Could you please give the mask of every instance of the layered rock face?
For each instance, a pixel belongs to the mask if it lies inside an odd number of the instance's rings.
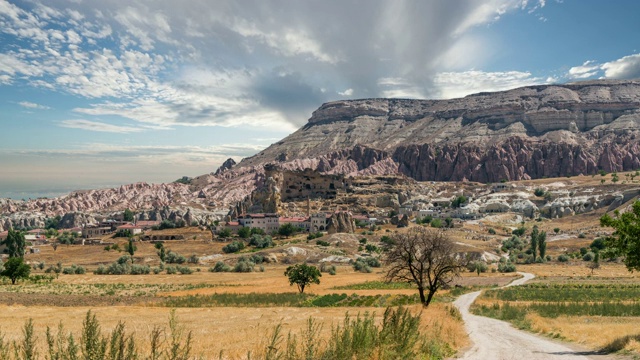
[[[244,160],[237,166],[246,167],[268,162],[280,162],[283,168],[309,168],[327,173],[338,173],[350,175],[403,173],[418,180],[469,180],[487,182],[596,173],[600,168],[608,172],[640,168],[640,81],[594,81],[563,85],[533,86],[502,92],[471,95],[461,99],[433,100],[370,99],[327,103],[316,110],[306,126],[256,156]]]

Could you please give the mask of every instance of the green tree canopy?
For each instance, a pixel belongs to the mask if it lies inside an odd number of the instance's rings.
[[[305,287],[311,284],[319,284],[320,282],[321,273],[315,266],[311,266],[306,264],[296,264],[287,268],[284,274],[289,278],[290,285],[296,284],[300,293],[304,292]]]
[[[22,232],[9,229],[7,237],[3,243],[7,246],[7,252],[11,258],[17,257],[21,258],[24,256],[26,243],[24,234]]]
[[[281,225],[278,230],[278,234],[282,236],[288,237],[295,233],[296,229],[291,223],[286,223],[282,225]]]
[[[464,203],[466,203],[468,199],[463,195],[461,195],[457,197],[452,201],[451,205],[453,208],[457,208],[461,207]]]
[[[24,263],[24,259],[21,257],[10,257],[4,265],[4,270],[0,274],[2,276],[9,277],[13,285],[17,281],[15,280],[22,278],[28,278],[30,273],[30,266]]]
[[[124,210],[124,212],[123,217],[124,221],[128,221],[130,222],[134,221],[134,213],[128,208]]]
[[[239,229],[237,233],[239,237],[243,238],[244,239],[249,238],[249,237],[251,234],[251,229],[247,227],[243,227]]]
[[[629,271],[640,271],[640,201],[637,201],[633,204],[631,212],[621,213],[615,210],[615,217],[606,214],[600,218],[600,222],[601,226],[608,226],[615,229],[614,233],[605,240],[606,247],[604,251],[608,257],[612,257],[623,256],[625,265]]]

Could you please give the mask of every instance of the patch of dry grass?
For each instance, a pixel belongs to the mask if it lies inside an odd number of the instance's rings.
[[[591,276],[591,270],[585,266],[588,263],[580,260],[572,260],[566,263],[558,263],[554,262],[542,264],[517,265],[517,270],[532,273],[542,279],[534,279],[534,281],[545,281],[563,279],[575,279],[580,278],[581,280],[590,279],[594,281],[605,279],[630,280],[640,280],[640,273],[636,272],[632,273],[627,270],[623,263],[613,263],[601,262],[600,268],[595,271]]]
[[[311,318],[322,324],[321,337],[326,339],[331,330],[331,326],[341,323],[347,311],[352,315],[367,311],[374,314],[379,322],[385,310],[372,308],[345,309],[340,308],[183,308],[175,310],[180,324],[193,333],[194,339],[194,354],[202,354],[206,358],[215,358],[222,349],[226,358],[244,358],[249,350],[255,353],[276,324],[282,324],[284,331],[300,332],[306,325],[307,319]],[[95,313],[104,331],[111,331],[119,321],[124,321],[128,331],[133,331],[140,340],[144,340],[154,326],[167,327],[170,309],[164,308],[130,306],[124,307],[105,307],[93,308],[81,307],[65,308],[43,307],[0,306],[0,329],[9,341],[18,340],[21,336],[21,327],[28,318],[32,318],[38,338],[43,339],[46,326],[55,327],[62,320],[66,330],[79,336],[85,314],[89,310]],[[434,304],[427,309],[423,309],[419,306],[413,306],[409,309],[415,313],[422,311],[421,315],[423,331],[428,338],[446,342],[456,349],[466,346],[468,341],[461,321],[450,314],[450,304]],[[40,349],[44,351],[44,344],[40,341]]]
[[[529,313],[526,318],[531,324],[533,330],[548,335],[558,337],[581,344],[594,350],[599,350],[604,349],[616,351],[623,350],[634,351],[640,353],[638,345],[640,340],[639,328],[640,318],[636,317],[625,317],[577,316],[573,317],[563,316],[556,318],[545,318],[533,313]],[[628,337],[634,337],[630,339],[625,339]]]

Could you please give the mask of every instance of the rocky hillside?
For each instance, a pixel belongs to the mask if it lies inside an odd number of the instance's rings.
[[[248,167],[275,161],[289,168],[310,168],[325,172],[347,173],[366,172],[377,174],[399,172],[419,180],[466,180],[488,182],[596,173],[600,168],[608,172],[640,168],[639,136],[640,132],[640,81],[594,81],[563,85],[532,86],[502,92],[474,94],[461,99],[442,100],[369,99],[326,103],[314,112],[307,125],[253,157],[243,160],[237,167]]]
[[[601,80],[562,85],[531,86],[502,92],[474,94],[460,99],[438,100],[370,99],[332,102],[322,105],[302,128],[256,155],[242,160],[238,165],[230,159],[215,172],[191,179],[189,184],[135,184],[116,188],[73,193],[57,199],[41,199],[24,202],[0,201],[0,216],[40,212],[44,217],[76,211],[85,212],[115,211],[124,209],[187,208],[209,211],[228,208],[265,184],[264,164],[277,163],[280,168],[290,170],[310,169],[323,173],[351,176],[400,174],[422,181],[459,181],[496,182],[502,180],[519,180],[595,173],[600,169],[610,172],[640,168],[640,81],[617,81]]]

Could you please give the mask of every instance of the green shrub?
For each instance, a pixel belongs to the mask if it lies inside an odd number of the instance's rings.
[[[541,188],[536,188],[534,191],[534,195],[540,197],[541,197],[545,194],[545,190]]]
[[[249,241],[249,245],[251,246],[255,246],[256,248],[260,248],[262,249],[272,247],[275,245],[271,236],[267,235],[262,236],[262,235],[257,234],[253,234]]]
[[[243,242],[239,241],[233,241],[233,242],[223,247],[222,249],[224,253],[234,253],[244,249],[245,248],[245,244]]]
[[[386,235],[385,235],[380,238],[380,242],[384,243],[383,244],[391,246],[395,244],[395,243],[392,238]]]
[[[582,239],[586,238],[586,235],[583,233],[579,233],[578,238]]]
[[[211,272],[229,272],[231,271],[231,267],[223,262],[222,261],[218,261],[213,267],[208,270]]]
[[[569,256],[565,254],[562,254],[558,256],[558,261],[561,262],[568,262],[569,260]]]
[[[176,270],[181,274],[185,275],[186,274],[192,274],[193,272],[193,271],[190,267],[186,266],[176,266]]]
[[[526,228],[523,226],[521,226],[516,229],[512,231],[512,234],[518,236],[518,237],[523,236],[526,232]]]
[[[431,227],[436,228],[442,228],[443,226],[442,220],[440,219],[433,219],[430,223]]]
[[[493,228],[489,228],[488,231],[489,234],[494,235],[496,234],[496,230]]]
[[[254,263],[247,259],[243,257],[240,257],[237,262],[233,269],[233,272],[245,273],[246,272],[252,272],[254,271],[255,263]]]
[[[507,263],[499,263],[498,267],[498,271],[502,273],[509,273],[518,271],[516,269],[516,265],[510,262],[505,262]]]
[[[74,264],[72,264],[71,267],[65,268],[62,271],[63,274],[85,274],[86,272],[85,268],[81,266],[78,266]]]
[[[584,254],[582,258],[583,261],[593,261],[595,254],[592,252],[588,252]]]
[[[148,265],[132,264],[129,270],[129,274],[134,275],[144,275],[149,274],[151,270],[149,266]]]
[[[604,239],[602,238],[597,238],[593,240],[593,242],[589,245],[593,252],[603,250],[606,248],[606,244]]]
[[[176,274],[177,272],[177,268],[174,266],[167,266],[165,269],[167,274]]]
[[[381,265],[380,261],[376,258],[372,257],[359,257],[353,264],[354,270],[362,272],[368,273],[372,272],[372,267],[380,267]]]
[[[326,241],[322,240],[316,240],[316,244],[319,246],[323,246],[326,247],[330,246],[330,243]]]
[[[488,269],[488,265],[483,261],[477,260],[479,261],[475,261],[471,262],[467,265],[467,269],[471,272],[475,272],[479,274],[482,273],[486,272]]]
[[[172,251],[168,251],[168,252],[165,257],[165,262],[171,264],[183,264],[188,260],[184,256]]]

